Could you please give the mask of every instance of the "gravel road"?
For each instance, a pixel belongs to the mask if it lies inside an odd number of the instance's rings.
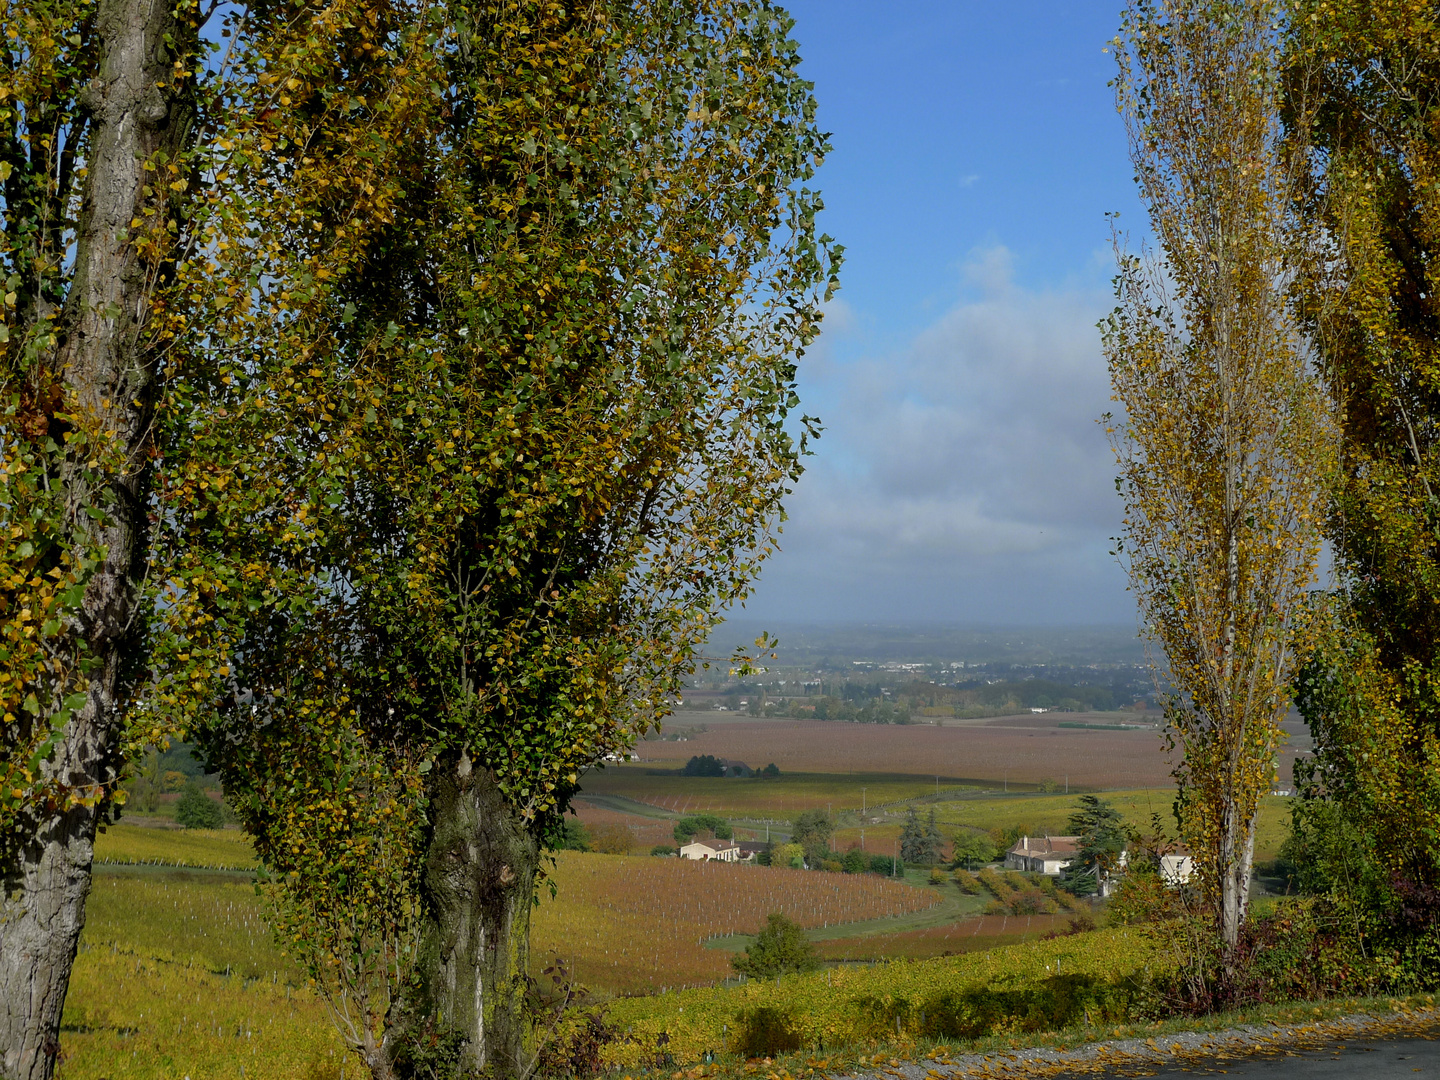
[[[1354,1077],[1370,1080],[1413,1080],[1417,1077],[1440,1077],[1440,1008],[1370,1015],[1361,1014],[1312,1024],[1259,1025],[1216,1032],[1194,1032],[1091,1044],[1071,1050],[1020,1049],[997,1055],[966,1055],[949,1059],[902,1062],[854,1075],[846,1080],[955,1080],[1020,1078],[1056,1080],[1169,1076],[1223,1076],[1278,1080]]]

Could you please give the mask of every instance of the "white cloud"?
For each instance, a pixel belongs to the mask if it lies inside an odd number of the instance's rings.
[[[1097,419],[1109,406],[1109,387],[1095,324],[1110,301],[1095,290],[1030,291],[1014,285],[1010,252],[999,246],[974,253],[962,270],[971,294],[893,353],[836,360],[860,321],[848,308],[827,327],[818,364],[801,363],[806,411],[819,411],[827,429],[790,504],[783,552],[768,569],[753,609],[798,618],[904,618],[1003,619],[1007,607],[1013,621],[1113,621],[1131,610],[1106,540],[1118,530],[1120,510],[1113,484],[1114,460]]]

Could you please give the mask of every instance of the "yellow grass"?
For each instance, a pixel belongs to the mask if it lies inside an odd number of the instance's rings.
[[[303,986],[303,977],[273,948],[251,884],[160,875],[97,874],[63,1019],[58,1080],[212,1080],[255,1080],[331,1080],[339,1077],[344,1050],[318,999]],[[360,1078],[357,1061],[346,1062],[346,1076]]]

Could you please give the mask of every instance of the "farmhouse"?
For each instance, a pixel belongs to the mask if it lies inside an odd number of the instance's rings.
[[[733,841],[716,839],[694,840],[678,849],[681,858],[699,861],[714,861],[737,862],[743,857],[740,846]]]
[[[1007,869],[1042,873],[1049,875],[1059,875],[1076,852],[1079,838],[1075,836],[1053,837],[1035,837],[1023,836],[1006,854],[1005,865]]]

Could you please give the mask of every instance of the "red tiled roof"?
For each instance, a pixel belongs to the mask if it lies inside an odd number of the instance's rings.
[[[1031,857],[1038,857],[1046,855],[1073,855],[1078,849],[1079,836],[1067,836],[1059,837],[1045,836],[1043,837],[1023,837],[1010,849],[1010,853]]]

